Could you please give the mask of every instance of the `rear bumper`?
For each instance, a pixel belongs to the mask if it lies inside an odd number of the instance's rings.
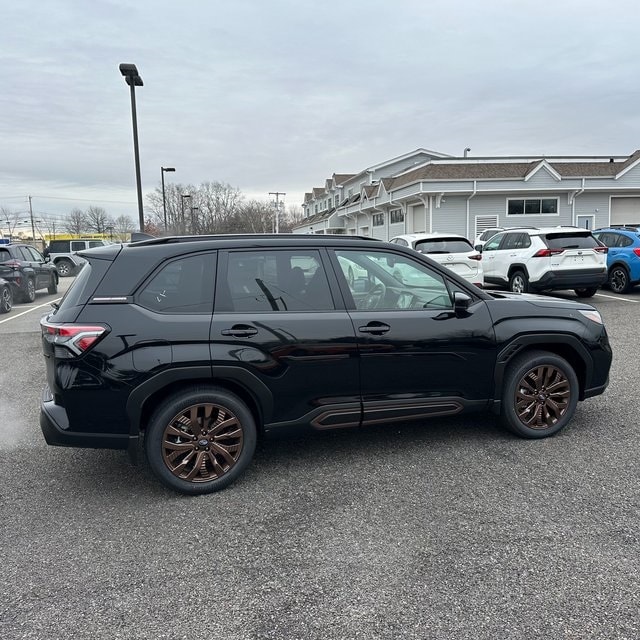
[[[91,433],[72,431],[69,427],[69,420],[65,408],[55,404],[48,387],[45,387],[42,396],[40,416],[40,424],[43,435],[48,445],[56,446],[91,448],[127,449],[129,445],[129,436],[125,434]]]
[[[530,281],[530,287],[537,290],[554,289],[569,289],[599,287],[607,281],[607,271],[604,267],[602,268],[583,269],[577,270],[549,271],[539,281]]]

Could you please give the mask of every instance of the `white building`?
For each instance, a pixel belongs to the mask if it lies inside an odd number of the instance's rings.
[[[421,232],[442,232],[459,233],[472,239],[486,227],[547,226],[568,225],[595,228],[616,224],[640,224],[640,149],[629,156],[580,157],[576,156],[476,157],[459,158],[424,149],[417,150],[370,167],[356,174],[333,174],[322,187],[305,194],[303,206],[306,217],[292,230],[297,233],[335,233],[364,235],[387,240],[398,234]]]

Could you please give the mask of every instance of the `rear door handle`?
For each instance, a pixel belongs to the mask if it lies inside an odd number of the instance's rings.
[[[363,333],[367,333],[375,335],[382,335],[390,330],[391,327],[384,323],[375,321],[371,322],[364,326],[359,326],[358,330]]]
[[[250,337],[257,334],[258,330],[248,325],[235,325],[229,329],[222,329],[221,334],[225,336],[242,337]]]

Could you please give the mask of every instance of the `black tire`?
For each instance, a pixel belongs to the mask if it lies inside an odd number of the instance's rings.
[[[596,293],[599,287],[590,287],[588,288],[582,288],[574,289],[576,296],[580,298],[588,298],[593,297]]]
[[[501,407],[501,420],[508,429],[525,438],[543,438],[553,435],[566,426],[573,416],[579,396],[579,384],[575,371],[566,360],[552,353],[544,351],[529,351],[518,356],[509,364],[505,374]]]
[[[74,264],[70,260],[63,258],[58,260],[55,265],[57,270],[60,277],[67,277],[73,275],[75,268]]]
[[[621,294],[627,293],[631,289],[629,273],[626,268],[620,265],[616,265],[609,271],[608,278],[608,285],[611,290],[616,293]]]
[[[192,495],[211,493],[224,488],[234,481],[249,465],[255,450],[257,434],[255,422],[249,409],[238,397],[222,388],[202,385],[175,394],[160,405],[151,418],[145,436],[145,450],[149,466],[160,481],[168,487],[185,494]],[[204,421],[208,422],[203,432]]]
[[[13,305],[13,292],[10,285],[4,284],[0,289],[0,314],[10,313]]]
[[[513,292],[520,293],[527,293],[529,290],[529,282],[526,273],[520,270],[517,270],[512,273],[509,280],[509,290]]]
[[[56,274],[52,273],[50,282],[48,288],[48,293],[51,294],[56,294],[58,290],[58,279]]]
[[[27,278],[26,289],[21,295],[23,302],[31,303],[35,300],[36,294],[35,282],[33,278]]]

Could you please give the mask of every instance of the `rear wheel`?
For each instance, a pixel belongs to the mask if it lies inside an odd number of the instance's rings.
[[[13,293],[10,285],[6,284],[0,288],[0,314],[7,313],[11,311],[13,304]]]
[[[145,450],[150,467],[163,484],[182,493],[193,495],[208,493],[222,489],[235,480],[248,466],[255,450],[257,432],[253,416],[245,404],[236,396],[221,388],[201,386],[177,394],[169,398],[159,407],[151,418],[145,439]]]
[[[501,408],[501,415],[504,425],[522,437],[533,438],[543,438],[557,433],[570,421],[575,411],[579,393],[579,384],[574,370],[566,360],[552,353],[543,351],[530,351],[516,357],[507,368]]]
[[[577,297],[582,298],[586,298],[593,297],[597,291],[599,287],[590,287],[588,288],[579,288],[574,290]]]
[[[509,282],[509,288],[512,292],[521,293],[527,293],[529,289],[529,285],[527,275],[522,271],[515,271],[511,276]]]
[[[613,292],[620,294],[626,293],[630,289],[629,274],[627,270],[623,266],[617,265],[610,270],[608,278],[608,285]]]

